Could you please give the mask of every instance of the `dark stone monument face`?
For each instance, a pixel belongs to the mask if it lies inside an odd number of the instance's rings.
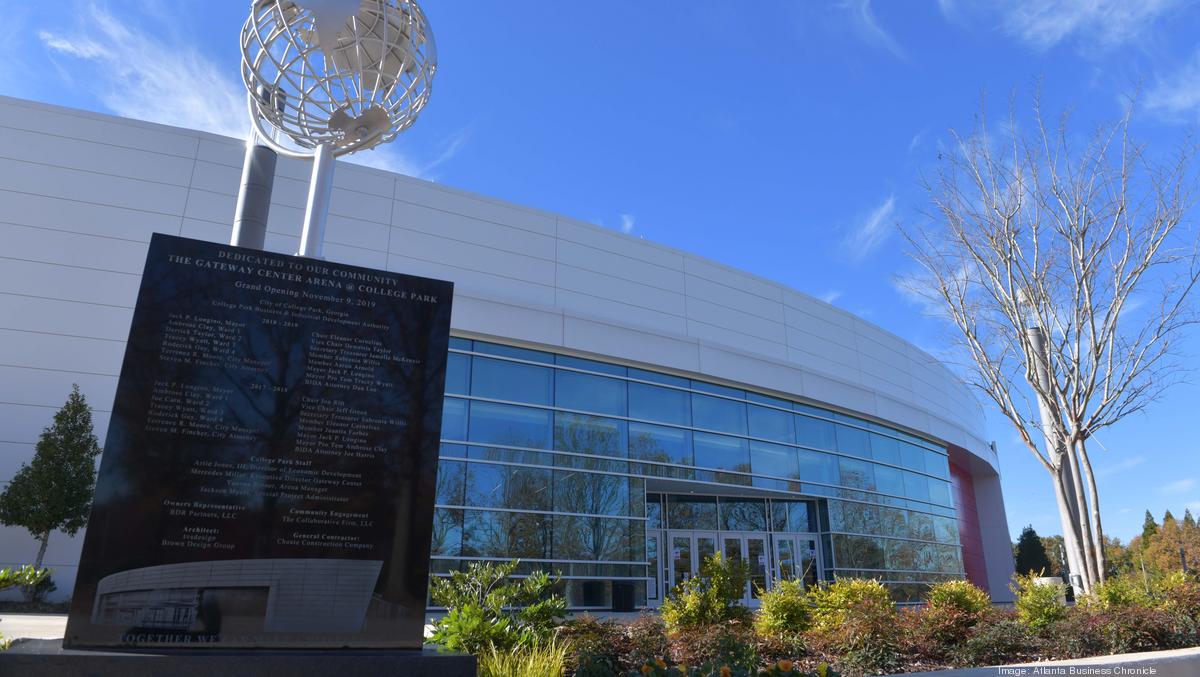
[[[283,647],[420,647],[422,638],[452,293],[452,283],[157,234],[151,242],[112,413],[65,638],[68,647],[158,646]]]

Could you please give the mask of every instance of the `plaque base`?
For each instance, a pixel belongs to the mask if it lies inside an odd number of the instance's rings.
[[[44,675],[48,677],[126,677],[130,675],[154,677],[290,677],[301,675],[316,677],[366,677],[403,675],[407,677],[476,677],[476,659],[471,655],[431,651],[402,651],[346,649],[282,650],[224,650],[209,648],[201,650],[144,650],[123,652],[63,649],[61,639],[17,641],[8,651],[0,652],[0,675]]]

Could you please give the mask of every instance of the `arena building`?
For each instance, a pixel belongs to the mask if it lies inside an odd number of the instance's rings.
[[[995,451],[983,438],[983,413],[969,389],[937,360],[880,327],[798,291],[694,255],[561,216],[375,169],[339,163],[324,253],[329,260],[450,280],[456,284],[431,572],[437,576],[472,561],[521,558],[523,568],[560,571],[572,608],[656,607],[671,586],[696,573],[702,557],[718,551],[750,563],[754,578],[746,602],[781,578],[874,577],[886,582],[900,601],[919,601],[928,582],[965,577],[1005,600],[1013,565]],[[0,96],[0,435],[0,480],[7,480],[31,455],[40,432],[77,382],[95,410],[97,435],[105,434],[148,241],[153,231],[227,243],[245,146],[239,140]],[[306,163],[281,158],[271,208],[267,248],[295,252],[310,170]],[[46,559],[63,598],[72,588],[81,539],[55,534]],[[0,567],[32,561],[38,546],[21,528],[0,529]]]

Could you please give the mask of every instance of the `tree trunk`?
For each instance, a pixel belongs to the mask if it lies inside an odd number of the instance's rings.
[[[1074,518],[1073,499],[1067,489],[1065,475],[1065,466],[1060,464],[1052,474],[1056,500],[1058,504],[1063,537],[1063,545],[1067,560],[1066,565],[1072,576],[1081,574],[1083,570],[1082,555],[1079,536],[1076,528],[1077,522]],[[1060,463],[1066,460],[1060,457]],[[1075,591],[1082,594],[1083,590]],[[1074,585],[1068,578],[1069,584]]]
[[[1085,589],[1089,593],[1099,579],[1097,570],[1095,548],[1088,508],[1088,504],[1085,498],[1079,463],[1074,443],[1070,443],[1065,446],[1070,477],[1070,486],[1074,494],[1075,503],[1077,510],[1077,522],[1080,538],[1080,544],[1084,555],[1085,571]]]
[[[39,549],[33,565],[34,570],[41,570],[48,544],[50,533],[48,531],[35,536],[39,541]],[[26,585],[22,587],[22,593],[26,603],[34,601],[35,586]]]
[[[1107,559],[1105,548],[1099,505],[1098,490],[1087,451],[1085,442],[1081,440],[1077,444],[1077,454],[1082,465],[1087,484],[1092,514],[1092,522],[1094,529],[1093,541],[1096,549],[1098,574],[1098,582],[1103,584],[1106,580]]]

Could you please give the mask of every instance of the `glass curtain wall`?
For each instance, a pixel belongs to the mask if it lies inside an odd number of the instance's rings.
[[[964,576],[945,450],[928,440],[838,412],[696,380],[614,364],[455,337],[449,358],[431,569],[433,576],[461,568],[466,561],[522,559],[520,573],[544,569],[561,573],[571,606],[605,608],[612,603],[613,585],[633,587],[635,605],[645,604],[648,577],[646,480],[660,478],[696,482],[720,496],[722,488],[761,488],[779,496],[815,499],[825,576],[865,576],[885,580],[901,602],[917,598],[927,582]]]

